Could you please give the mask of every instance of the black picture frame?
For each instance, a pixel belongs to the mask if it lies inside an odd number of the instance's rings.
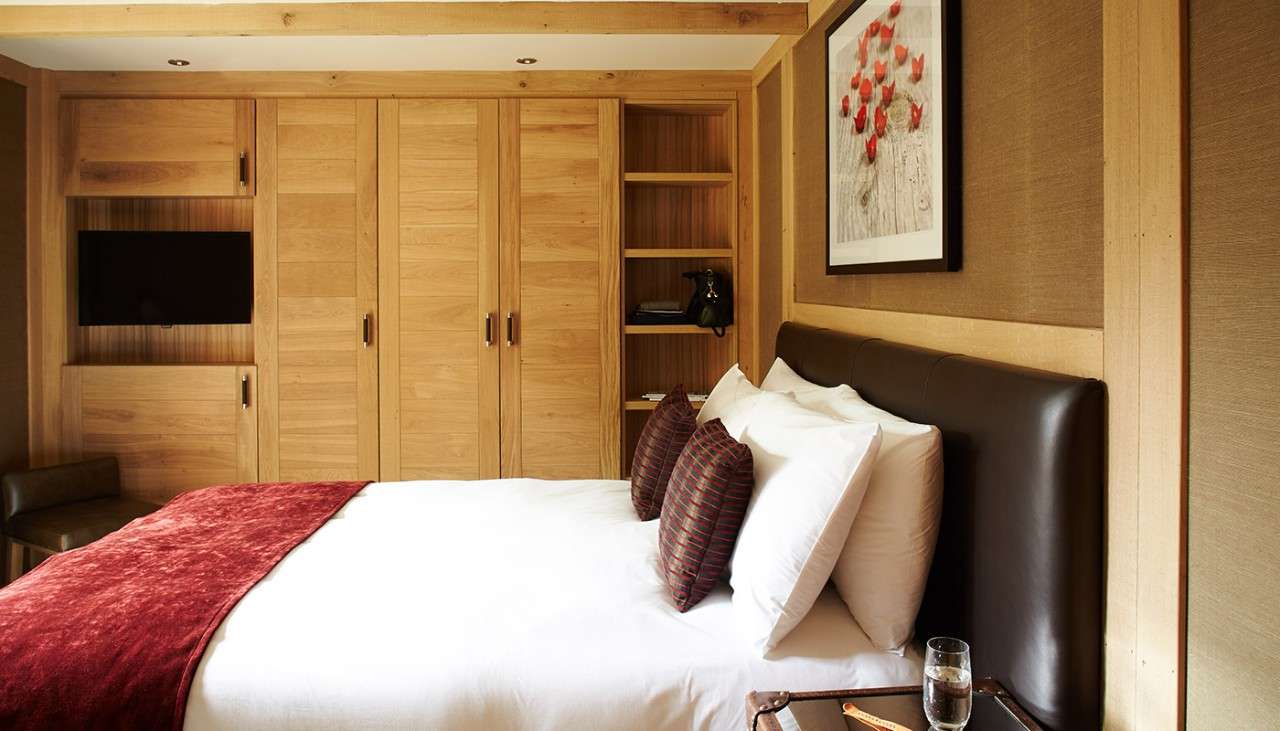
[[[823,156],[824,188],[826,197],[825,220],[826,241],[825,252],[825,271],[828,276],[864,274],[937,272],[958,271],[961,266],[961,170],[960,17],[960,0],[938,0],[942,32],[941,105],[942,165],[941,238],[941,252],[938,258],[844,264],[832,264],[831,206],[835,204],[832,199],[830,161],[831,157],[831,116],[826,108],[833,98],[830,50],[830,37],[870,0],[854,0],[824,28],[823,62],[824,66],[823,110],[826,136]]]

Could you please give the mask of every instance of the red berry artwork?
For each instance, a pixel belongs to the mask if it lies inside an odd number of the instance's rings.
[[[892,83],[881,87],[881,91],[882,95],[881,102],[886,107],[890,105],[893,99],[896,88],[896,80]]]
[[[942,128],[925,119],[926,106],[941,111],[937,78],[924,79],[925,55],[937,46],[941,15],[940,3],[917,0],[879,0],[855,5],[843,21],[828,29],[827,44],[829,102],[827,147],[828,151],[830,253],[861,241],[878,240],[878,255],[894,261],[898,253],[907,262],[914,250],[919,238],[895,239],[899,235],[936,231],[940,221],[934,184],[942,170],[935,154]],[[864,256],[848,250],[831,256]]]
[[[918,129],[921,122],[924,109],[924,105],[918,105],[914,102],[911,103],[910,128],[913,130]]]
[[[919,82],[923,74],[925,61],[925,56],[922,52],[919,57],[913,58],[911,64],[912,68],[911,73],[911,79],[915,82]]]

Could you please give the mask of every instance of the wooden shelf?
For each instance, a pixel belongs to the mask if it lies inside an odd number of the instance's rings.
[[[733,182],[735,177],[733,172],[629,172],[624,175],[624,182],[638,184],[661,185],[722,186]]]
[[[735,255],[733,248],[677,248],[664,247],[660,248],[624,248],[624,257],[630,259],[649,259],[672,258],[684,259],[703,258],[731,258]]]
[[[625,334],[630,335],[714,335],[712,328],[705,328],[691,324],[661,325],[633,325],[627,324],[624,329]],[[726,328],[726,332],[732,331],[732,325]]]
[[[625,401],[624,406],[626,411],[651,411],[655,410],[659,402],[640,399],[630,399]],[[694,401],[691,404],[695,411],[702,408],[704,401]]]

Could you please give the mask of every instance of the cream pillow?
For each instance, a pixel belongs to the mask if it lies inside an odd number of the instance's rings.
[[[736,440],[740,440],[748,421],[764,392],[751,383],[740,369],[738,364],[733,364],[712,389],[697,416],[697,424],[700,426],[713,419],[720,418],[727,432]]]
[[[765,656],[805,617],[829,579],[863,499],[881,438],[878,425],[855,424],[804,408],[790,395],[764,393],[757,401],[741,439],[752,451],[756,486],[734,550],[730,583],[733,589],[732,604],[737,623],[756,650]]]
[[[763,384],[766,390],[793,392],[801,405],[856,423],[879,424],[883,441],[872,472],[867,493],[831,577],[842,598],[866,634],[879,649],[901,652],[910,639],[923,596],[936,541],[942,504],[943,470],[941,434],[936,427],[912,423],[867,403],[848,385],[826,388],[803,379],[778,358]]]

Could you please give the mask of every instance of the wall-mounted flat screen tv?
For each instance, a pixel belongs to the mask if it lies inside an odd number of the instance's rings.
[[[251,323],[253,300],[253,261],[251,233],[243,232],[100,231],[90,230],[78,232],[78,266],[79,323],[84,326],[115,325],[170,325]]]

